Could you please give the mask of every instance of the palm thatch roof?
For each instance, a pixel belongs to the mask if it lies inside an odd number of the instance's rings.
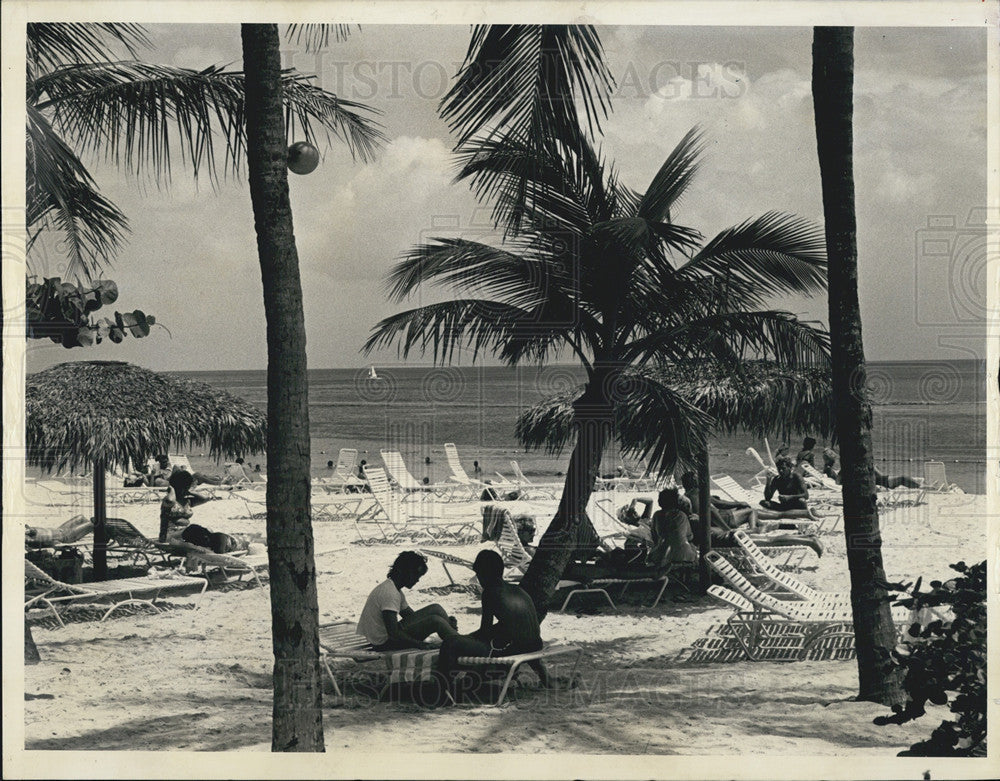
[[[153,454],[206,444],[215,459],[264,451],[266,440],[266,415],[244,399],[206,384],[161,374],[124,362],[89,361],[63,363],[26,377],[26,438],[28,463],[49,470],[75,467],[97,461],[109,468],[130,468],[133,463],[142,463]]]
[[[643,382],[643,372],[629,371],[615,396],[615,434],[623,453],[646,458],[653,471],[669,471],[677,461],[693,466],[708,434],[745,432],[758,437],[774,434],[786,439],[790,433],[815,433],[829,438],[833,433],[831,376],[828,368],[802,367],[790,370],[767,362],[745,362],[735,369],[710,362],[674,363],[645,373],[659,381],[656,385]],[[558,453],[575,438],[573,402],[584,392],[582,386],[573,391],[546,399],[524,411],[516,423],[516,436],[523,446]],[[651,420],[650,411],[659,409],[661,417],[668,408],[662,403],[652,406],[645,394],[660,384],[672,393],[673,420]]]

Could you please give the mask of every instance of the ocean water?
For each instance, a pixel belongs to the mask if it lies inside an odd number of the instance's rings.
[[[473,460],[479,460],[485,479],[511,474],[510,459],[516,459],[525,473],[538,481],[559,479],[567,466],[569,449],[557,457],[519,447],[514,436],[515,419],[523,409],[555,393],[570,390],[583,380],[582,370],[575,366],[519,367],[461,367],[433,368],[398,365],[377,367],[378,380],[368,380],[368,370],[309,370],[312,474],[323,475],[328,460],[336,460],[340,447],[354,447],[368,463],[380,464],[379,449],[400,450],[415,479],[445,480],[449,474],[443,443],[456,443],[466,471],[472,475]],[[884,473],[922,476],[925,460],[945,461],[948,479],[971,493],[985,493],[986,428],[985,363],[973,360],[872,363],[867,367],[874,414],[873,439],[877,465]],[[710,449],[711,472],[729,474],[745,485],[760,468],[745,450],[752,446],[763,454],[766,444],[747,435],[712,437]],[[230,391],[266,410],[266,372],[257,370],[177,373]],[[194,467],[211,471],[219,468],[203,454],[189,453]],[[620,460],[616,448],[605,453],[604,471],[613,472]],[[266,455],[260,454],[246,458],[266,471]],[[802,436],[792,436],[791,451],[797,451]]]

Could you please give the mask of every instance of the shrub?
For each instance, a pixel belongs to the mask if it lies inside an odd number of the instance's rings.
[[[921,592],[919,579],[910,596],[897,603],[933,616],[932,620],[914,623],[892,653],[893,661],[905,669],[903,686],[908,698],[905,705],[893,705],[893,715],[879,716],[873,722],[878,725],[902,724],[923,716],[927,702],[937,705],[948,704],[957,720],[943,720],[928,739],[914,744],[899,756],[986,756],[986,640],[987,636],[986,561],[969,567],[963,561],[949,566],[961,575],[945,582],[931,581],[929,592]],[[941,618],[949,609],[951,620]]]

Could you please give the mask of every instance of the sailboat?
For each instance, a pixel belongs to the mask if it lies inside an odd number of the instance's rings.
[[[368,380],[378,380],[382,379],[377,375],[374,365],[370,365],[368,372]]]

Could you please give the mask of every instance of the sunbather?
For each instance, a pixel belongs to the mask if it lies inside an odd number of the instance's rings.
[[[652,567],[660,567],[673,562],[690,562],[698,560],[698,551],[691,543],[693,535],[690,525],[688,513],[681,509],[678,490],[674,488],[667,488],[660,491],[658,498],[659,509],[653,514],[651,526],[652,538],[652,545],[646,557],[646,565]]]
[[[444,638],[438,660],[437,670],[447,691],[455,697],[454,689],[457,660],[460,656],[500,657],[532,652],[542,649],[539,623],[534,604],[528,594],[518,586],[503,580],[504,565],[501,556],[493,550],[482,550],[476,558],[472,567],[483,589],[481,605],[481,623],[479,629],[468,635],[453,634]],[[539,674],[543,686],[547,686],[549,682],[542,666],[533,667]]]
[[[887,476],[876,467],[874,468],[876,485],[889,489],[894,489],[901,486],[909,488],[921,488],[920,480],[905,475],[895,476]],[[833,468],[839,454],[827,447],[823,452],[824,466],[822,472],[840,483],[839,471]]]
[[[793,471],[791,460],[786,457],[779,457],[776,461],[778,474],[769,478],[764,489],[764,499],[760,502],[760,506],[768,510],[779,512],[782,517],[793,518],[807,518],[813,520],[818,520],[817,516],[812,512],[807,503],[809,496],[808,490],[801,476]]]
[[[431,644],[425,642],[426,638],[435,633],[443,640],[457,634],[457,621],[438,604],[429,605],[415,611],[408,604],[402,592],[403,588],[411,589],[428,570],[425,556],[413,551],[404,551],[398,555],[388,573],[388,577],[371,592],[365,604],[358,622],[357,633],[366,637],[376,650],[385,651],[412,648],[433,648]]]
[[[735,547],[736,543],[732,536],[733,531],[744,526],[754,541],[767,546],[808,546],[814,549],[819,557],[823,555],[824,547],[816,535],[796,534],[762,535],[754,534],[759,530],[757,514],[754,508],[739,502],[725,502],[712,496],[710,519],[710,534],[713,547]],[[681,481],[691,502],[691,524],[700,524],[700,505],[697,476],[692,472],[688,472],[682,475]]]

